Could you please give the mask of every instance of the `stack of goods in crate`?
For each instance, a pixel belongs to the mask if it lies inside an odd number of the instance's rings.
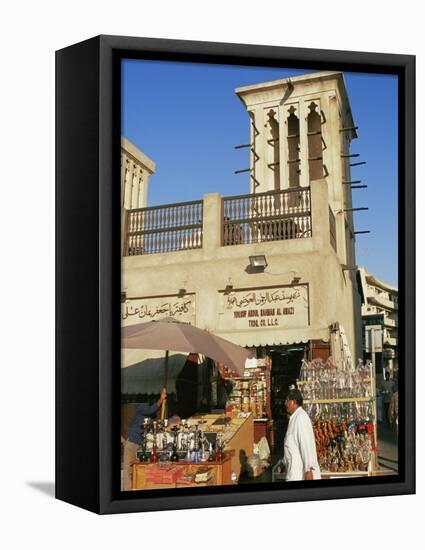
[[[238,377],[232,376],[233,389],[229,400],[228,407],[237,413],[252,413],[253,417],[259,419],[270,417],[270,369],[267,363],[264,359],[255,359],[251,368],[246,368],[243,377]]]
[[[263,418],[265,415],[266,388],[265,377],[261,376],[255,377],[253,376],[248,379],[240,379],[236,381],[230,398],[233,405],[234,410],[246,413],[251,412],[255,418]]]
[[[173,465],[149,465],[146,470],[146,481],[151,483],[166,484],[172,484],[176,483],[179,478],[183,476],[185,472],[185,468],[181,466]]]
[[[214,480],[214,472],[213,468],[206,466],[202,466],[195,471],[185,471],[184,474],[177,479],[177,484],[180,486],[189,486],[195,484],[208,484]]]
[[[214,473],[212,468],[205,466],[197,469],[194,479],[195,483],[205,483],[212,479]]]

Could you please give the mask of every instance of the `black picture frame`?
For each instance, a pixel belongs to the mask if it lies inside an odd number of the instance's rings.
[[[407,494],[415,493],[415,118],[415,56],[356,52],[109,36],[99,36],[56,52],[56,408],[56,498],[100,514],[204,507]],[[393,476],[325,481],[313,485],[297,482],[287,488],[266,486],[222,487],[209,491],[147,492],[119,493],[119,468],[120,314],[120,240],[119,177],[120,117],[120,59],[131,57],[159,60],[354,71],[397,74],[399,84],[399,212],[399,357],[405,371],[400,381],[399,474]]]

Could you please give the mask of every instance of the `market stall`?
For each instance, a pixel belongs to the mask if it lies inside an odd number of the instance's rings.
[[[248,458],[253,453],[254,437],[253,417],[251,413],[230,414],[215,414],[197,415],[172,426],[165,422],[155,421],[151,423],[146,422],[142,429],[143,441],[138,453],[138,460],[132,462],[132,489],[144,489],[210,485],[224,485],[236,483]]]
[[[133,489],[141,490],[188,487],[198,487],[203,486],[226,485],[231,484],[231,457],[227,454],[219,461],[209,461],[205,463],[188,463],[181,461],[175,463],[159,464],[155,464],[137,461],[132,462],[133,474]]]
[[[304,407],[312,420],[316,443],[317,455],[323,478],[330,477],[375,475],[377,468],[377,433],[375,385],[371,363],[362,364],[361,360],[355,368],[349,362],[337,365],[330,360],[325,362],[319,359],[309,362],[304,361],[300,373],[300,378],[297,382],[304,396]]]
[[[273,446],[273,423],[271,409],[271,361],[269,357],[259,359],[253,358],[246,361],[246,367],[243,376],[230,376],[233,383],[233,389],[227,405],[227,409],[236,413],[245,413],[249,412],[253,415],[254,438],[254,442],[258,443],[262,437],[266,437],[271,447]]]

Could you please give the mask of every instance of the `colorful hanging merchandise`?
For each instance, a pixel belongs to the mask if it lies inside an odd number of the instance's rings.
[[[312,420],[319,463],[323,472],[348,474],[363,473],[372,473],[376,467],[376,406],[374,392],[372,363],[368,362],[364,364],[360,359],[355,367],[349,359],[336,366],[330,357],[326,362],[320,359],[302,363],[298,384],[304,396],[304,407]]]

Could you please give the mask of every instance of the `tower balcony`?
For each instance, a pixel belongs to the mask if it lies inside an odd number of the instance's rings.
[[[310,188],[299,188],[220,198],[218,206],[221,212],[220,219],[220,246],[229,246],[286,240],[312,238],[311,211],[311,199]],[[125,223],[124,256],[130,256],[172,252],[202,248],[206,222],[204,218],[204,200],[194,201],[127,210]]]
[[[210,258],[219,253],[224,256],[256,254],[266,247],[275,254],[296,253],[314,251],[332,253],[339,257],[338,243],[338,225],[344,222],[334,211],[329,202],[327,181],[318,179],[309,187],[299,187],[262,193],[223,197],[218,194],[207,194],[201,200],[127,210],[123,226],[123,257],[129,257],[190,252],[190,258]]]

